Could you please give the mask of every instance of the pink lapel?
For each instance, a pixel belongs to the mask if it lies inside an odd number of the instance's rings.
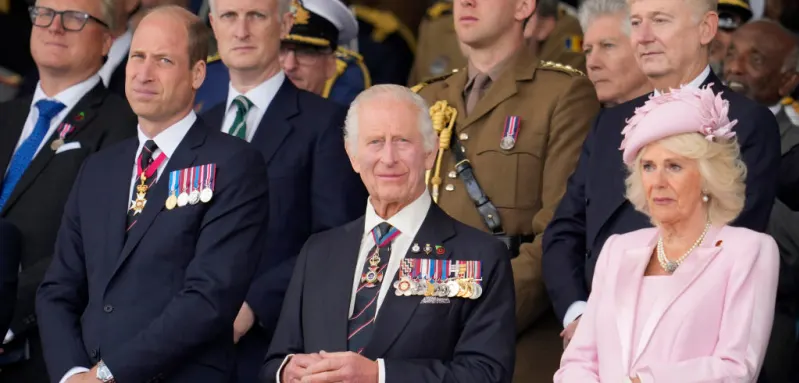
[[[655,330],[661,319],[669,308],[675,301],[702,273],[722,248],[721,246],[715,247],[715,239],[718,235],[720,230],[716,227],[712,227],[706,236],[701,246],[688,256],[670,278],[673,279],[669,285],[657,299],[649,313],[642,331],[639,344],[634,349],[633,366],[646,348]]]
[[[654,241],[650,240],[650,244],[644,247],[633,248],[625,251],[616,276],[615,296],[617,325],[622,349],[622,365],[625,371],[629,369],[632,352],[632,335],[639,294],[644,273],[655,245]]]

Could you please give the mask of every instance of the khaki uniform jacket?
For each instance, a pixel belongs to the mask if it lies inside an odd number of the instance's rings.
[[[542,234],[565,191],[567,179],[575,168],[584,139],[600,107],[594,89],[588,79],[578,71],[550,63],[546,64],[533,57],[527,49],[521,49],[505,70],[484,94],[470,115],[466,116],[463,92],[467,79],[467,71],[461,70],[445,79],[428,84],[417,92],[431,105],[440,100],[445,100],[459,111],[453,134],[459,136],[480,186],[499,211],[503,228],[508,235],[536,235],[535,242],[522,246],[519,256],[512,261],[517,303],[517,331],[524,331],[548,306],[541,276]],[[488,231],[460,179],[452,178],[455,164],[454,158],[448,149],[441,170],[443,180],[438,204],[449,214],[460,221],[480,229]],[[521,121],[516,145],[509,151],[500,148],[505,120],[509,116],[519,116]]]

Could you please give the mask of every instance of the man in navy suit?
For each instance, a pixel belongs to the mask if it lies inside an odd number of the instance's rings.
[[[407,88],[394,85],[378,85],[367,90],[356,98],[347,117],[346,146],[354,170],[359,173],[370,195],[364,216],[343,226],[312,236],[303,247],[288,290],[275,335],[261,373],[262,382],[427,382],[510,382],[514,371],[515,347],[515,297],[509,254],[506,246],[487,234],[454,220],[433,203],[425,184],[425,172],[435,164],[437,140],[425,101]]]
[[[244,142],[207,127],[192,111],[194,94],[204,79],[209,31],[197,17],[181,7],[171,6],[155,9],[144,18],[134,34],[126,70],[126,94],[134,112],[139,116],[138,140],[126,140],[85,160],[67,203],[52,262],[37,295],[37,313],[47,366],[52,382],[227,382],[234,373],[233,321],[243,301],[262,252],[261,236],[268,213],[268,186],[263,176],[267,170],[260,154]]]
[[[346,109],[333,102],[297,88],[281,69],[279,58],[281,39],[291,28],[293,19],[288,0],[270,0],[259,2],[247,0],[212,0],[210,19],[222,61],[229,68],[230,78],[226,101],[207,111],[204,117],[213,128],[248,141],[263,154],[269,173],[261,176],[270,182],[270,211],[262,261],[235,325],[235,338],[237,342],[238,382],[247,383],[255,381],[272,336],[296,258],[303,244],[311,234],[344,224],[360,216],[366,201],[365,190],[350,166],[344,149],[342,128]]]
[[[631,5],[631,37],[638,63],[653,85],[656,93],[684,85],[697,87],[712,84],[713,92],[723,92],[722,97],[730,101],[730,119],[739,121],[734,129],[741,148],[742,158],[748,169],[745,209],[734,224],[762,232],[766,230],[776,191],[780,159],[780,140],[777,120],[768,109],[726,88],[710,70],[708,48],[718,28],[718,15],[714,7],[716,1],[660,0],[636,0]],[[574,333],[587,300],[595,264],[606,239],[611,235],[627,232],[650,226],[649,220],[625,200],[625,179],[627,175],[619,149],[626,120],[632,116],[636,107],[642,106],[650,95],[646,95],[600,112],[584,144],[578,166],[568,182],[567,191],[544,235],[543,274],[550,298],[565,328],[562,335],[566,344]]]
[[[12,318],[15,307],[19,264],[21,252],[21,240],[19,230],[8,220],[0,218],[0,328],[7,328]]]

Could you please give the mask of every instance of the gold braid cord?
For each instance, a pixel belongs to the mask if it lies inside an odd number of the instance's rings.
[[[425,181],[428,186],[432,183],[432,197],[434,202],[438,204],[439,190],[442,182],[441,175],[441,168],[445,151],[449,149],[453,130],[457,115],[457,109],[448,105],[447,101],[440,100],[436,102],[430,109],[430,114],[435,132],[439,139],[439,145],[434,172],[431,179],[431,171],[427,170]]]

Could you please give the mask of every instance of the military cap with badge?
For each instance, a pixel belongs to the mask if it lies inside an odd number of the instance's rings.
[[[719,0],[718,6],[719,22],[719,28],[728,31],[733,31],[751,19],[753,14],[748,0]]]

